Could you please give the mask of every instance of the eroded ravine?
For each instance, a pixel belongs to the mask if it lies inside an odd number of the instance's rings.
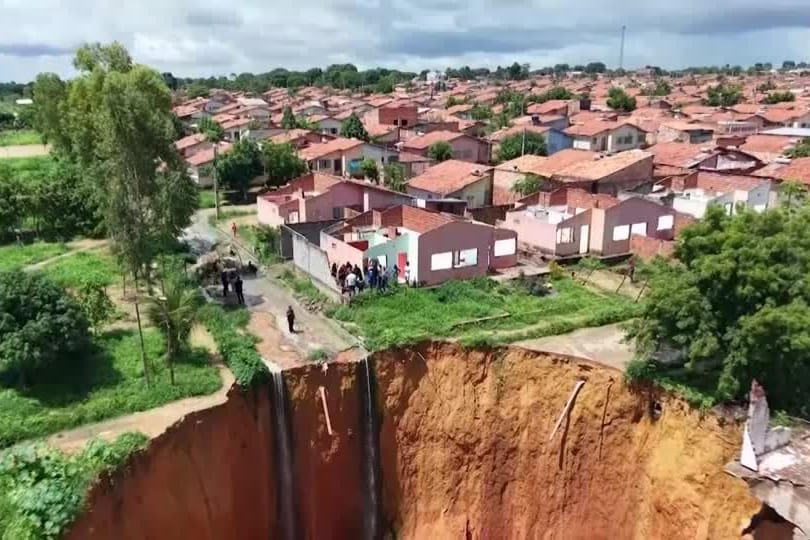
[[[247,391],[233,389],[226,404],[190,415],[154,441],[124,469],[101,481],[90,495],[87,512],[76,522],[68,538],[173,539],[282,539],[281,497],[293,503],[297,539],[358,539],[378,530],[378,536],[402,539],[444,538],[457,539],[714,539],[736,538],[759,507],[744,483],[725,474],[722,467],[739,449],[740,427],[694,411],[675,399],[625,387],[620,374],[579,360],[509,348],[479,351],[440,342],[372,355],[367,373],[363,364],[331,363],[326,371],[315,365],[284,371],[290,431],[292,493],[280,493],[278,474],[274,386],[269,382]],[[376,404],[378,464],[369,463],[368,394]],[[586,381],[553,439],[548,439],[577,380]],[[324,392],[333,434],[328,433],[320,387]],[[663,405],[659,419],[649,413],[654,400]],[[368,492],[378,484],[379,497]],[[373,505],[380,513],[369,516]],[[365,380],[374,382],[370,393]]]

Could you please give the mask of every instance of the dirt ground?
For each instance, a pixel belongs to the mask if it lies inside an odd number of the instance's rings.
[[[634,353],[632,346],[623,342],[624,334],[619,324],[598,327],[581,329],[567,334],[546,337],[518,342],[514,345],[535,351],[569,355],[590,360],[623,371],[633,357]]]

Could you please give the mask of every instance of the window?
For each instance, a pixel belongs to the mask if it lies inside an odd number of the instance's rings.
[[[630,225],[622,225],[620,226],[613,227],[612,238],[613,241],[620,241],[629,239],[630,229]]]
[[[643,236],[646,236],[647,227],[647,223],[637,223],[632,225],[631,230],[631,234],[635,234]]]
[[[638,133],[637,136],[636,141],[637,139],[637,143],[644,143],[646,138],[644,133]]]
[[[452,268],[453,260],[453,252],[445,252],[441,253],[436,253],[431,255],[431,271],[448,269]]]
[[[408,124],[408,120],[406,119],[402,119],[400,124],[402,128],[403,127],[406,127]]]
[[[339,219],[343,218],[344,211],[343,207],[333,207],[332,210],[333,219]]]
[[[473,195],[467,195],[466,197],[467,205],[470,206],[474,205],[475,201],[475,196]]]
[[[478,248],[472,248],[470,249],[462,250],[453,252],[453,267],[458,268],[478,265]]]
[[[318,169],[326,169],[330,168],[332,163],[331,160],[319,160],[318,163]]]
[[[658,218],[657,230],[668,230],[673,228],[674,222],[674,216],[670,215],[663,215]]]
[[[496,240],[494,246],[493,253],[495,257],[503,256],[512,255],[516,252],[516,238],[508,238],[510,239]]]
[[[567,244],[573,242],[573,227],[566,227],[564,228],[557,228],[557,244]]]

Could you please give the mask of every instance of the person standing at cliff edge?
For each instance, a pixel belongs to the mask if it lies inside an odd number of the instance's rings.
[[[288,306],[286,313],[286,317],[288,322],[289,332],[291,333],[295,333],[294,327],[295,315],[293,310],[291,306]]]

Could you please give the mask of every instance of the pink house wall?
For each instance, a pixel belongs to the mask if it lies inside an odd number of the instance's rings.
[[[471,137],[460,137],[450,143],[453,151],[453,158],[459,160],[471,162],[485,163],[489,163],[490,159],[489,144]]]
[[[339,239],[324,232],[321,232],[320,247],[326,252],[330,267],[333,263],[339,266],[348,262],[363,267],[364,252]]]
[[[418,241],[418,271],[419,281],[429,285],[435,285],[450,279],[467,279],[486,276],[490,266],[501,268],[512,266],[517,263],[517,255],[500,257],[496,261],[491,259],[495,239],[511,237],[515,234],[504,230],[498,237],[495,228],[485,225],[475,223],[459,221],[446,224],[419,236]],[[457,251],[474,248],[478,250],[477,259],[477,264],[473,266],[440,270],[431,270],[431,263],[432,255],[438,253]]]
[[[540,250],[545,253],[551,254],[555,254],[556,244],[556,225],[547,223],[528,215],[524,210],[506,213],[506,219],[499,223],[500,228],[511,230],[517,233],[519,242]]]
[[[411,204],[412,199],[409,197],[403,196],[374,189],[365,189],[364,191],[367,196],[363,202],[363,210],[366,211],[374,209],[383,209],[402,204]]]

